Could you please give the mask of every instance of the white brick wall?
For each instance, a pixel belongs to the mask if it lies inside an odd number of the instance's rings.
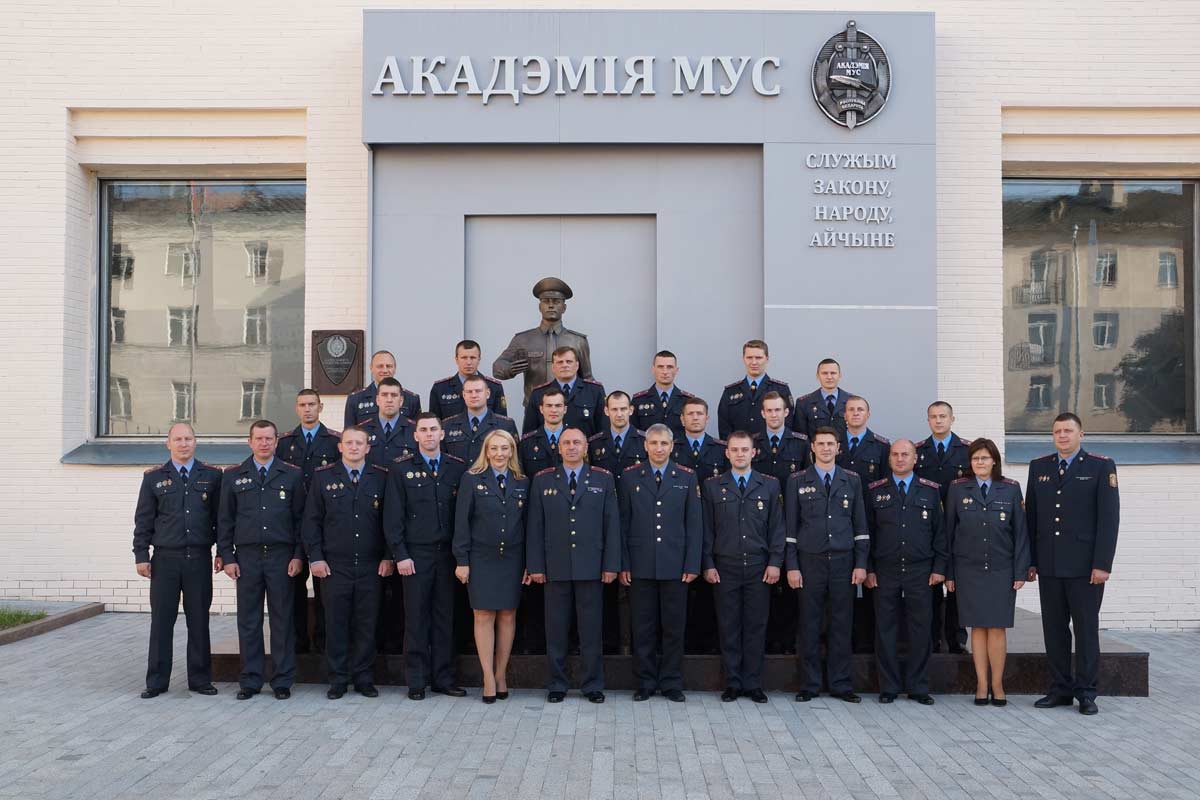
[[[0,596],[101,600],[116,610],[146,610],[145,582],[133,575],[130,550],[131,515],[141,469],[62,466],[58,458],[85,439],[95,407],[96,176],[79,163],[96,161],[95,139],[78,144],[71,133],[69,108],[155,109],[307,109],[303,148],[308,183],[306,316],[309,328],[365,327],[367,279],[367,152],[359,141],[361,4],[347,1],[237,3],[223,0],[185,7],[172,3],[52,3],[33,1],[8,7],[0,34],[0,269],[6,291],[0,295],[0,537],[3,548]],[[935,10],[937,17],[939,257],[939,395],[954,402],[963,432],[1000,438],[1003,429],[1000,182],[1005,160],[1104,163],[1154,161],[1156,174],[1200,176],[1200,135],[1194,114],[1162,114],[1161,106],[1200,107],[1200,6],[1177,2],[894,2],[858,0],[860,10]],[[1193,535],[1200,508],[1198,467],[1122,467],[1123,521],[1116,571],[1104,605],[1104,625],[1200,629],[1200,538]],[[155,146],[156,159],[166,166],[207,163],[222,152],[194,139]],[[1027,112],[1007,117],[1014,125],[1001,134],[1005,108],[1035,109],[1046,137],[1021,136]],[[840,9],[842,3],[759,3],[777,9]],[[230,582],[218,577],[215,607],[233,610]],[[255,145],[235,160],[262,164],[272,148]],[[729,8],[730,3],[664,3],[656,7]],[[567,7],[562,3],[471,3],[475,5]],[[341,402],[333,397],[326,414],[334,424],[341,419]],[[1155,80],[1148,70],[1165,56],[1166,74]],[[1025,591],[1020,602],[1036,606],[1036,592]],[[426,1],[420,7],[459,5]],[[179,177],[199,170],[180,166]]]

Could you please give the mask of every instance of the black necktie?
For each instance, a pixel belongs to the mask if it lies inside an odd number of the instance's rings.
[[[902,505],[906,499],[906,481],[902,480],[898,483],[899,493]]]
[[[350,473],[352,482],[353,484],[357,484],[359,480],[359,469],[352,469]]]
[[[937,456],[939,461],[944,460],[945,452],[945,445],[939,441],[937,444]]]
[[[694,458],[698,458],[700,453],[700,449],[699,440],[692,442],[692,453]]]
[[[181,481],[186,485],[188,481],[188,471],[186,467],[181,467],[179,471]]]
[[[574,472],[571,472],[569,480],[569,490],[572,496],[574,496],[576,492],[577,488],[577,481],[576,476]]]
[[[504,473],[497,475],[497,481],[498,487],[501,493],[505,492],[506,481]]]
[[[472,432],[474,433],[478,431],[479,425],[479,420],[476,416],[471,418]]]
[[[385,438],[386,439],[390,438],[392,433],[392,426],[390,422],[385,424],[384,430]]]
[[[981,494],[984,499],[986,499],[988,491],[988,483],[984,482],[981,486]]]
[[[615,451],[619,454],[622,444],[622,435],[618,435],[614,437],[614,447]]]
[[[771,436],[771,440],[772,452],[774,453],[776,452],[779,444],[779,436],[774,434]]]
[[[738,476],[738,485],[740,493],[744,493],[746,485],[746,480],[744,476]]]
[[[662,404],[664,408],[668,405],[668,395],[665,391],[660,394],[660,399]]]
[[[829,495],[831,491],[831,485],[832,483],[831,474],[826,474],[824,478],[824,484],[827,495]]]
[[[556,446],[557,439],[557,435],[551,434],[549,438],[549,443],[552,448]]]
[[[260,467],[259,470],[260,477],[260,481],[264,482],[266,481],[267,471],[265,467]]]
[[[1062,477],[1064,476],[1068,466],[1066,459],[1060,459],[1059,466],[1059,476]]]
[[[661,488],[662,479],[662,475],[660,470],[655,470],[655,474],[656,484],[657,487]]]
[[[430,469],[434,478],[436,478],[438,474],[439,459],[434,459],[429,462]]]
[[[834,397],[832,395],[827,398],[827,407],[828,413],[831,418],[835,417],[836,411],[836,405]]]
[[[750,384],[750,393],[753,395],[756,391],[758,386],[758,382],[756,380],[752,380]]]
[[[851,437],[850,442],[849,454],[853,455],[858,445],[859,437],[855,436],[856,437]]]
[[[561,387],[563,394],[565,395],[569,394],[570,389],[568,384],[564,383]]]
[[[306,446],[311,446],[313,439],[312,433],[307,431],[305,435],[306,441]]]

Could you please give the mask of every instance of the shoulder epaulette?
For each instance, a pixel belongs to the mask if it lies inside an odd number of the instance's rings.
[[[417,396],[417,394],[407,388],[402,386],[402,393],[404,394],[413,396]]]
[[[796,431],[790,431],[792,438],[802,439],[807,441],[808,439],[807,435],[803,433]]]
[[[531,391],[535,391],[549,386],[557,381],[550,380],[534,387]]]
[[[645,438],[645,432],[642,430],[632,426],[628,429],[633,432],[630,434],[637,437]]]
[[[613,474],[608,470],[604,468],[592,465],[591,468],[594,471],[607,475]]]
[[[580,337],[586,340],[588,338],[585,334],[563,327],[563,331],[567,333],[571,333]]]
[[[765,480],[774,482],[779,483],[778,478],[773,475],[768,474],[760,472],[758,472],[759,477]]]
[[[974,480],[974,477],[963,477],[955,480],[951,482],[951,485],[955,485],[967,482]]]
[[[789,396],[791,395],[790,385],[785,381],[780,380],[772,378],[771,382],[776,385],[784,388]]]
[[[335,437],[340,439],[342,432],[338,430],[326,427],[325,426],[324,431]]]
[[[918,448],[933,444],[933,438],[934,437],[930,436],[916,443],[915,447]]]
[[[642,464],[638,463],[636,464],[630,465],[624,468],[622,472],[628,472],[632,470],[639,469],[642,467]]]
[[[240,468],[243,464],[235,464],[237,465],[232,465],[224,468],[223,472],[231,472]]]
[[[715,475],[713,476],[707,477],[704,481],[709,482],[716,480],[718,480],[724,476],[722,475]]]
[[[290,430],[292,431],[287,431],[279,434],[278,438],[281,439],[296,435],[296,430]]]
[[[714,437],[713,437],[712,441],[717,444],[723,446],[727,445],[727,441]]]
[[[868,484],[868,489],[874,489],[883,485],[889,482],[891,480],[888,478],[884,478]]]
[[[153,466],[148,468],[144,470],[144,474],[148,474],[154,471],[162,468],[162,465]]]
[[[757,441],[761,439],[765,439],[766,436],[764,432],[759,431],[751,434],[752,441]]]
[[[300,467],[285,461],[279,460],[281,464],[294,470],[300,471]]]
[[[1049,454],[1033,459],[1036,461],[1048,461],[1052,459],[1057,459],[1057,453],[1053,453]]]
[[[386,473],[389,471],[387,466],[380,464],[369,464],[367,465],[382,471]]]
[[[211,465],[198,459],[194,459],[196,465],[202,466],[208,468],[216,468]]]
[[[398,463],[408,461],[414,459],[414,454],[410,453],[403,455],[399,456],[393,459],[393,463]]]
[[[855,477],[861,480],[861,476],[856,472],[852,470],[845,468],[840,468],[843,472],[847,474]]]
[[[650,389],[644,389],[643,391],[637,392],[632,396],[635,398],[637,398],[649,395],[653,391]]]
[[[318,467],[313,472],[324,471],[332,469],[339,465],[339,461],[334,463],[325,465]]]
[[[686,398],[692,398],[697,396],[683,389],[678,389],[678,387],[675,388],[679,391],[682,396]]]
[[[940,486],[937,482],[921,477],[916,478],[920,484],[936,489],[940,490]]]
[[[883,436],[878,434],[874,434],[874,438],[879,442],[886,445],[890,445],[891,444],[890,440]]]
[[[602,386],[602,383],[598,381],[593,378],[582,378],[581,380],[585,383],[594,385],[598,386]]]
[[[1002,477],[1001,479],[1004,483],[1012,485],[1019,486],[1019,482],[1014,479],[1006,477]]]
[[[1098,459],[1104,461],[1112,461],[1113,459],[1104,455],[1099,454],[1088,451],[1087,455]]]
[[[493,412],[490,412],[492,416],[498,419],[512,421],[512,418],[508,416]]]
[[[444,459],[448,459],[455,462],[462,463],[466,463],[465,460],[459,457],[452,454],[443,452],[441,457]]]
[[[463,413],[452,415],[442,420],[443,427],[447,424],[459,421],[461,417],[464,422],[467,415],[465,411]]]
[[[453,374],[437,380],[435,383],[442,383],[447,382],[457,377],[457,374]]]
[[[744,379],[739,379],[728,384],[723,388],[730,389],[736,387],[739,383],[744,383]]]
[[[602,431],[588,437],[587,441],[590,442],[597,440],[603,437],[608,432]]]
[[[475,373],[481,376],[487,382],[497,384],[501,384],[501,381],[491,376],[485,375],[481,373]]]
[[[521,436],[520,441],[524,441],[528,439],[537,435],[540,429],[535,429],[526,433]]]
[[[544,468],[533,476],[536,477],[547,474],[552,473],[559,468],[556,466],[552,467]]]

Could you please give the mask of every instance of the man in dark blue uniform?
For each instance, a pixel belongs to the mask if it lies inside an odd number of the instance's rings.
[[[544,421],[540,412],[541,396],[552,387],[562,391],[565,398],[566,407],[564,419],[568,427],[582,429],[587,437],[595,434],[604,423],[604,408],[606,393],[602,384],[597,381],[579,376],[579,362],[577,352],[571,347],[559,347],[552,354],[552,380],[534,388],[527,405],[523,422],[523,433],[527,433],[542,425]]]
[[[1052,429],[1056,453],[1030,462],[1025,508],[1033,558],[1027,580],[1038,582],[1046,650],[1052,682],[1047,695],[1034,704],[1040,708],[1070,705],[1077,698],[1080,713],[1091,716],[1099,711],[1096,703],[1099,660],[1099,616],[1104,586],[1111,574],[1119,527],[1119,494],[1115,463],[1109,458],[1082,451],[1083,425],[1077,415],[1067,412],[1057,416]],[[1073,628],[1075,652],[1074,667],[1071,658],[1071,633]]]
[[[724,387],[718,406],[718,431],[720,438],[728,440],[731,432],[740,430],[752,434],[759,433],[765,428],[761,413],[761,402],[766,393],[774,391],[784,398],[789,414],[789,428],[792,411],[792,395],[789,385],[785,382],[772,379],[765,373],[769,357],[768,346],[763,340],[753,339],[743,345],[742,356],[746,371],[745,377]]]
[[[865,581],[870,545],[861,480],[856,474],[837,466],[838,433],[828,427],[816,430],[812,443],[814,466],[790,478],[785,492],[787,527],[787,580],[793,588],[800,589],[802,686],[795,699],[805,703],[818,695],[821,687],[820,635],[827,607],[829,612],[826,663],[830,693],[851,704],[862,701],[852,687],[852,649],[851,642],[854,588]]]
[[[375,399],[378,405],[376,414],[357,423],[367,432],[370,448],[367,459],[372,463],[387,466],[395,459],[415,451],[414,426],[412,420],[401,413],[401,387],[398,381],[389,377],[381,380]]]
[[[839,362],[831,358],[825,358],[820,361],[817,368],[818,389],[796,400],[796,412],[793,419],[793,429],[806,433],[811,441],[817,428],[822,427],[833,427],[838,434],[839,439],[843,438],[846,426],[844,415],[844,406],[851,393],[839,388],[841,374]]]
[[[295,406],[299,422],[296,428],[280,435],[276,449],[276,457],[301,469],[306,492],[310,488],[314,469],[336,462],[341,457],[338,448],[340,432],[327,428],[319,420],[324,406],[318,393],[309,387],[298,392]],[[310,651],[309,601],[307,587],[309,572],[306,562],[294,580],[296,647],[298,654]],[[321,583],[317,580],[314,584],[316,612],[313,628],[313,649],[321,653],[324,644],[325,630],[321,601]]]
[[[970,440],[961,438],[952,431],[954,417],[952,405],[944,401],[936,401],[927,407],[927,420],[932,435],[916,445],[917,461],[914,473],[939,485],[941,500],[944,506],[949,486],[953,481],[971,474],[968,451]],[[967,631],[958,622],[957,600],[955,594],[945,592],[943,582],[931,587],[933,602],[932,643],[933,652],[940,652],[943,639],[947,642],[949,653],[963,653],[967,640]]]
[[[720,699],[727,703],[745,695],[758,704],[768,701],[761,682],[770,587],[779,581],[784,555],[785,535],[779,482],[773,477],[751,470],[754,449],[751,435],[743,431],[735,431],[728,439],[727,456],[731,464],[731,471],[705,481],[701,489],[704,530],[702,565],[704,580],[714,585],[722,664],[727,684]]]
[[[892,703],[905,687],[910,698],[925,706],[934,702],[929,693],[928,666],[930,651],[931,595],[927,587],[944,582],[948,555],[943,522],[943,506],[938,485],[913,473],[916,458],[914,445],[910,440],[900,439],[890,449],[891,476],[869,484],[866,500],[867,522],[871,537],[866,585],[873,589],[876,613],[876,648],[881,703]],[[902,612],[908,639],[908,649],[905,673],[901,676],[898,648],[900,619]]]
[[[270,617],[271,654],[275,670],[270,682],[276,699],[288,699],[295,675],[295,647],[293,579],[301,571],[303,551],[301,529],[305,500],[302,470],[275,457],[277,427],[269,420],[257,420],[250,428],[249,444],[253,454],[240,465],[228,468],[222,476],[218,526],[218,550],[225,574],[236,582],[238,631],[242,665],[237,698],[244,701],[258,694],[264,681],[263,600],[266,596]]]
[[[435,413],[421,413],[416,420],[417,454],[399,458],[391,464],[385,507],[385,530],[398,572],[402,576],[405,602],[405,657],[409,699],[424,700],[426,685],[435,693],[458,697],[467,694],[456,682],[454,663],[455,562],[451,551],[457,490],[467,463],[441,450],[444,433]]]
[[[394,355],[385,349],[373,353],[369,367],[372,377],[372,383],[365,388],[348,396],[345,409],[343,428],[362,422],[378,415],[378,407],[376,397],[378,387],[385,378],[395,379],[396,363]],[[399,413],[410,420],[421,411],[420,397],[415,393],[401,387],[401,402]]]
[[[306,509],[303,536],[314,576],[324,584],[329,680],[328,699],[340,699],[352,679],[356,692],[371,698],[379,696],[374,681],[375,642],[381,579],[393,573],[383,532],[382,515],[389,470],[367,462],[368,436],[360,427],[354,426],[344,431],[339,446],[340,460],[315,471]]]
[[[558,440],[563,466],[543,470],[532,478],[526,532],[526,563],[532,582],[545,585],[546,649],[550,676],[547,702],[562,702],[568,687],[566,664],[571,618],[574,610],[584,671],[581,690],[591,703],[604,703],[602,635],[602,586],[615,580],[621,568],[621,538],[619,508],[613,476],[605,470],[584,464],[587,443],[582,431],[569,427]]]
[[[490,392],[486,399],[486,407],[495,414],[507,415],[507,404],[502,383],[494,378],[478,372],[482,349],[477,341],[467,339],[457,343],[455,349],[456,373],[434,383],[430,390],[429,411],[437,415],[444,422],[447,418],[463,413],[467,408],[463,394],[466,380],[477,375],[483,379]]]
[[[492,410],[490,404],[490,385],[484,376],[475,374],[464,379],[460,390],[464,411],[441,419],[445,435],[442,444],[444,450],[471,465],[479,454],[484,439],[491,430],[498,429],[507,430],[516,440],[518,436],[515,423],[512,419]]]
[[[699,488],[694,471],[670,462],[674,433],[665,424],[655,423],[646,433],[647,463],[627,467],[618,489],[622,536],[622,584],[630,588],[633,623],[634,672],[639,685],[632,698],[642,702],[660,690],[672,702],[683,702],[682,670],[689,584],[699,576],[703,541],[703,518]]]
[[[651,387],[635,394],[632,399],[632,411],[631,424],[636,428],[644,431],[654,424],[660,423],[665,424],[677,435],[682,435],[684,430],[681,418],[685,401],[694,396],[675,385],[675,379],[678,372],[677,357],[671,351],[663,350],[655,354],[652,364],[654,383]]]
[[[140,695],[144,699],[154,698],[168,690],[173,659],[173,633],[182,594],[187,634],[187,673],[189,690],[204,695],[218,694],[211,680],[211,657],[209,621],[212,594],[211,551],[216,540],[221,471],[194,459],[195,432],[187,422],[172,424],[166,442],[170,458],[164,465],[147,470],[143,477],[135,510],[133,546],[137,574],[150,580],[151,629],[145,691]],[[212,571],[221,571],[223,566],[219,556],[212,559]]]

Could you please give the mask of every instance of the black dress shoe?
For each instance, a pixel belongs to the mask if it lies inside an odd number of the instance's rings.
[[[732,702],[736,700],[740,693],[738,689],[731,687],[726,687],[720,695],[721,702]]]
[[[1098,712],[1098,707],[1095,701],[1081,698],[1079,701],[1079,713],[1086,715],[1096,715]]]
[[[190,687],[189,691],[206,696],[213,696],[218,694],[218,690],[211,683],[194,687]]]
[[[852,691],[842,692],[844,693],[833,694],[834,697],[848,703],[856,704],[861,702],[861,697]]]
[[[768,698],[764,691],[761,688],[745,691],[743,694],[756,703],[764,704],[768,702]]]
[[[258,694],[260,690],[254,689],[240,688],[236,695],[236,699],[241,700],[246,700],[251,698]]]
[[[1069,706],[1073,704],[1074,700],[1073,696],[1064,696],[1048,694],[1035,702],[1035,707],[1044,709],[1062,706]]]
[[[139,694],[141,699],[151,699],[163,694],[167,690],[161,689],[150,689],[148,688]]]
[[[548,692],[546,701],[549,703],[562,703],[565,697],[565,692],[557,691]]]
[[[1003,707],[1007,705],[1007,698],[997,698],[994,696],[994,692],[989,692],[989,702],[991,706],[998,707]]]
[[[509,691],[505,690],[506,691],[497,691],[495,696],[497,700],[507,700],[509,697]]]
[[[365,697],[370,698],[376,698],[380,695],[377,689],[373,684],[367,684],[355,687],[356,692]]]
[[[585,693],[585,696],[588,701],[594,704],[605,703],[605,694],[601,691],[593,691]]]
[[[669,701],[678,703],[685,702],[686,698],[682,690],[678,689],[670,689],[663,692],[663,696]]]
[[[807,690],[802,690],[797,692],[794,699],[798,702],[808,702],[814,699],[816,695],[814,693]]]
[[[434,686],[431,690],[434,694],[438,694],[453,697],[465,697],[466,693],[465,689],[456,686],[440,687]]]
[[[889,704],[893,703],[896,699],[898,695],[891,693],[881,693],[879,697],[879,702],[882,704]]]
[[[492,694],[494,695],[481,694],[481,701],[485,704],[495,704],[498,695]],[[560,702],[558,701],[552,700],[548,698],[548,702]]]
[[[640,688],[634,692],[632,699],[636,702],[642,702],[647,700],[654,694],[653,690],[642,688]]]
[[[426,696],[425,690],[422,688],[410,688],[408,691],[408,699],[416,701],[424,700]]]
[[[327,698],[331,700],[336,700],[342,698],[346,692],[346,686],[340,685],[333,685],[328,688],[326,694]]]
[[[291,696],[290,688],[284,687],[274,689],[274,697],[278,700],[285,700],[290,698]]]
[[[910,693],[908,696],[909,699],[917,702],[922,705],[932,705],[936,702],[933,697],[926,693]]]

